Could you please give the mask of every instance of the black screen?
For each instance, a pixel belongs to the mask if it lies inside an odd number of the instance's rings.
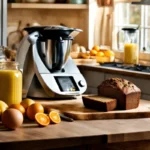
[[[75,82],[73,78],[73,77],[68,76],[66,77],[62,77],[60,76],[58,77],[59,76],[55,77],[57,83],[61,91],[66,92],[68,92],[79,91],[79,90],[76,83]]]

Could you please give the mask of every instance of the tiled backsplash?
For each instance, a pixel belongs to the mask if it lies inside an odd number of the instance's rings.
[[[81,70],[81,71],[87,82],[88,87],[86,93],[91,94],[97,94],[97,86],[103,82],[101,81],[103,81],[108,78],[114,77],[118,77],[126,79],[132,82],[140,88],[142,92],[142,94],[141,98],[143,99],[150,100],[150,80],[148,79],[141,78],[135,77],[131,77],[126,75],[114,74],[108,73],[97,71],[85,70]]]

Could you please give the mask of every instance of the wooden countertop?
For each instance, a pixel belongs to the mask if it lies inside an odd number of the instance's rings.
[[[150,79],[150,73],[135,71],[134,71],[123,69],[116,68],[106,67],[98,65],[94,66],[95,65],[78,65],[79,69],[88,70],[94,71],[98,71],[107,73],[116,74],[126,75],[136,77],[148,79]]]
[[[59,124],[55,125],[50,125],[46,127],[42,128],[43,127],[39,127],[33,122],[25,122],[22,127],[15,130],[11,131],[6,130],[1,124],[0,126],[0,148],[3,149],[8,149],[15,150],[19,149],[23,150],[32,149],[32,150],[45,149],[59,148],[63,147],[76,146],[90,144],[112,143],[119,142],[124,142],[144,140],[150,140],[150,118],[145,118],[147,119],[129,119],[101,120],[83,121],[79,121],[69,122],[63,121]],[[49,103],[49,101],[42,101],[42,103],[44,102]]]

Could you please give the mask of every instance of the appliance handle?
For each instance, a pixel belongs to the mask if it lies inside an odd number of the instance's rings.
[[[18,48],[16,57],[16,61],[19,63],[20,67],[20,69],[23,69],[24,64],[26,57],[24,56],[26,56],[30,46],[30,44],[28,40],[29,35],[26,35],[21,41]]]
[[[64,49],[64,42],[62,38],[60,36],[60,38],[56,43],[56,50],[58,50],[53,53],[57,53],[54,55],[57,56],[56,61],[55,59],[55,63],[54,66],[56,64],[56,69],[55,66],[54,67],[55,70],[61,70],[64,63],[64,58],[65,56],[64,51],[63,47]]]
[[[29,48],[32,43],[33,46],[34,42],[35,44],[39,36],[39,33],[38,32],[34,32],[30,34],[25,36],[22,40],[19,45],[19,47],[17,51],[16,61],[19,63],[20,67],[20,69],[24,69],[23,68],[25,62],[26,56],[28,52]]]

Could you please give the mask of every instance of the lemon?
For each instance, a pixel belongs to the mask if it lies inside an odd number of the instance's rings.
[[[0,100],[0,114],[2,114],[8,107],[8,106],[4,101]]]
[[[35,103],[35,101],[31,99],[27,98],[25,100],[24,98],[20,104],[26,109],[31,105],[34,103]]]

